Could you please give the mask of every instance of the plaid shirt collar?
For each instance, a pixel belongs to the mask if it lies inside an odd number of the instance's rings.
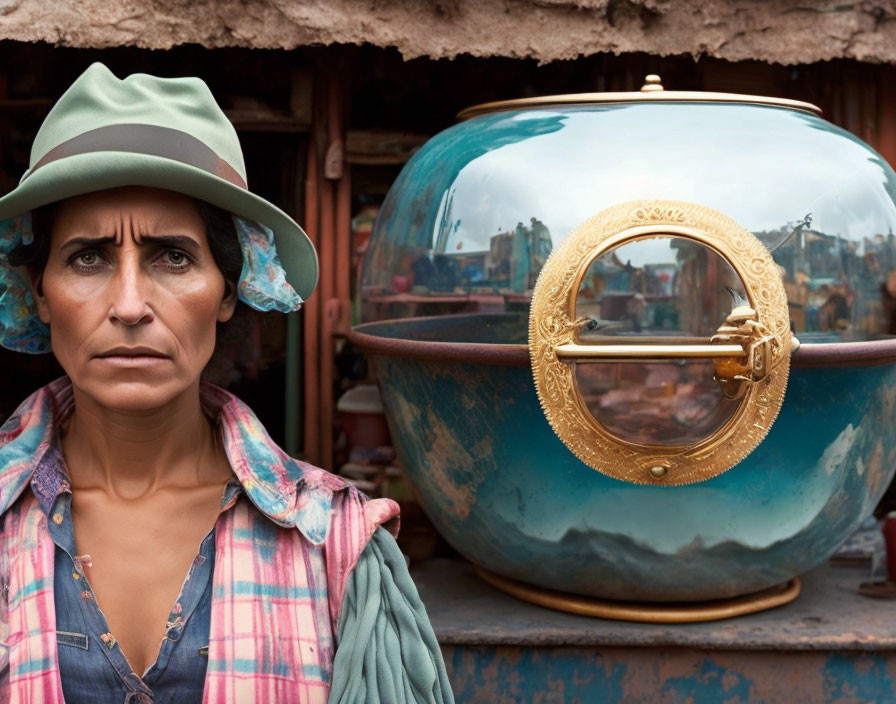
[[[202,383],[200,392],[203,408],[209,417],[215,418],[225,451],[232,468],[246,495],[261,513],[280,526],[295,527],[313,544],[321,545],[327,533],[332,494],[347,487],[342,481],[322,470],[288,456],[271,439],[253,412],[235,396],[214,385]],[[63,377],[33,393],[0,428],[0,515],[4,514],[30,483],[41,506],[47,513],[59,494],[70,489],[63,459],[58,448],[58,429],[75,407],[70,379]]]

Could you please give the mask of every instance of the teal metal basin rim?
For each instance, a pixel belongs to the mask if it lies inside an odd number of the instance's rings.
[[[415,359],[473,363],[502,366],[530,367],[529,347],[525,344],[455,342],[431,341],[382,336],[375,333],[377,329],[389,324],[404,324],[433,320],[439,318],[422,317],[364,323],[352,328],[348,335],[349,341],[365,351],[390,356]],[[890,339],[835,343],[804,343],[792,355],[791,366],[799,368],[873,366],[896,363],[896,336]]]

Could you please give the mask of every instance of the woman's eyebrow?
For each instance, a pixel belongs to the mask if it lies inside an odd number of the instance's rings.
[[[139,243],[147,242],[153,244],[185,249],[198,253],[201,248],[200,244],[192,237],[181,235],[140,235]],[[86,246],[91,246],[95,247],[118,243],[119,238],[115,236],[108,236],[104,237],[73,237],[61,245],[60,249],[66,251]]]
[[[116,236],[109,236],[105,237],[77,237],[69,239],[60,246],[60,249],[64,251],[86,246],[101,246],[109,244],[114,244],[116,240]]]
[[[200,244],[193,237],[182,235],[140,235],[140,242],[146,242],[166,246],[190,250],[195,253],[201,250]]]

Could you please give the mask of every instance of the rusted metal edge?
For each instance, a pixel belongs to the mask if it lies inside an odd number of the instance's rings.
[[[453,342],[436,342],[384,337],[363,332],[365,327],[379,324],[368,324],[355,327],[348,334],[349,341],[364,351],[382,355],[423,360],[459,362],[503,366],[528,367],[530,363],[528,346],[521,344],[496,344]],[[896,338],[892,339],[857,342],[804,344],[792,355],[791,366],[795,368],[850,367],[876,366],[896,363]]]
[[[799,368],[878,366],[896,362],[896,339],[855,342],[835,343],[802,344],[798,351],[794,353],[792,357],[791,366]]]
[[[536,648],[547,650],[557,648],[587,648],[599,650],[613,648],[673,648],[736,652],[770,652],[793,653],[818,652],[896,652],[896,645],[893,638],[883,639],[848,631],[841,636],[822,636],[797,640],[790,638],[779,643],[773,642],[765,634],[740,636],[740,632],[732,630],[739,638],[711,640],[688,635],[687,630],[705,624],[663,624],[627,623],[626,627],[633,629],[625,636],[617,632],[590,638],[578,632],[571,636],[561,628],[544,630],[541,637],[510,635],[490,625],[479,630],[446,628],[441,624],[432,626],[441,647]],[[781,617],[782,627],[786,629],[789,614],[785,605]],[[719,628],[725,628],[717,622],[707,622]],[[702,644],[695,644],[695,640],[709,641]],[[600,622],[603,627],[609,619],[604,619]],[[574,615],[577,618],[590,618]]]
[[[465,362],[490,365],[526,367],[530,366],[528,346],[519,344],[496,344],[474,343],[435,342],[382,337],[361,332],[363,325],[353,328],[346,337],[350,342],[365,351],[386,356],[403,357],[424,360]]]

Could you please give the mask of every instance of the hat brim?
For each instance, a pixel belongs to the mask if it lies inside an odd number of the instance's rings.
[[[125,186],[144,186],[174,191],[202,200],[241,217],[260,223],[273,231],[277,252],[287,280],[303,300],[307,300],[316,287],[319,269],[315,248],[302,228],[287,214],[264,199],[204,170],[171,159],[138,153],[103,151],[69,156],[46,164],[33,173],[14,190],[0,199],[0,221],[16,217],[41,206],[78,195]]]

